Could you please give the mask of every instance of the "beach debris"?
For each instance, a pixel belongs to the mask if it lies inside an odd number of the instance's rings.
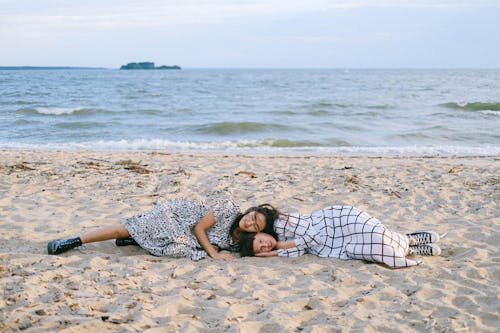
[[[456,167],[452,167],[448,172],[448,173],[453,174],[454,174],[458,173],[462,171],[462,168],[459,166],[454,166]]]
[[[161,263],[162,261],[162,259],[151,258],[150,256],[144,256],[144,258],[143,259],[148,262],[157,263]]]
[[[248,171],[239,171],[235,174],[236,176],[241,175],[247,175],[251,177],[249,178],[257,178],[257,176],[254,172]]]
[[[101,166],[102,165],[98,162],[92,162],[94,161],[86,162],[78,161],[77,164],[96,169],[99,169]]]
[[[500,177],[490,177],[486,179],[485,184],[488,185],[493,185],[497,186],[500,185]]]
[[[32,171],[30,170],[35,170],[37,169],[33,167],[29,165],[28,166],[28,162],[21,162],[23,163],[15,164],[14,167],[15,168],[22,170],[27,170]]]
[[[154,151],[149,154],[154,155],[164,155],[169,156],[167,155],[172,155],[172,153],[164,152]]]
[[[113,318],[108,315],[104,315],[100,317],[102,321],[111,323],[116,324],[121,324],[126,323],[131,321],[131,319],[129,318],[125,318],[113,317]]]
[[[17,163],[13,165],[7,166],[8,171],[9,169],[9,174],[16,171],[32,171],[37,169],[33,167],[27,162],[20,162],[22,163]]]
[[[410,297],[414,295],[419,289],[406,289],[404,293],[406,294],[406,296]]]
[[[182,168],[179,166],[178,170],[174,173],[179,174],[180,174],[190,177],[191,175],[192,174],[188,172],[183,168]]]
[[[392,188],[388,188],[384,191],[387,193],[392,196],[394,196],[398,198],[401,198],[401,195],[399,191],[393,190]]]
[[[344,181],[344,184],[350,183],[355,184],[359,184],[359,178],[355,175],[351,175],[353,176],[347,176]]]
[[[392,195],[398,198],[401,198],[401,194],[397,191],[394,191],[390,192],[390,195]]]
[[[353,169],[353,167],[348,165],[336,165],[335,167],[334,165],[334,170],[344,170]]]
[[[135,162],[131,160],[124,160],[114,163],[117,165],[121,165],[124,169],[132,171],[141,174],[148,174],[152,172],[152,171],[148,169],[141,165],[142,161],[136,162]]]
[[[126,308],[131,309],[136,307],[137,306],[137,302],[133,302],[131,303],[127,305],[126,304]]]
[[[179,165],[178,169],[171,171],[166,172],[162,172],[162,174],[171,175],[176,175],[181,174],[188,177],[188,179],[191,175],[191,173],[187,171],[183,168],[180,166]]]

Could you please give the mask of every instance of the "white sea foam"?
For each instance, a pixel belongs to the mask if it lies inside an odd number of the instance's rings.
[[[479,111],[481,114],[490,115],[500,116],[500,111],[492,110],[482,110],[484,111]]]
[[[500,146],[486,146],[482,147],[462,146],[404,146],[398,147],[394,146],[378,147],[274,147],[259,145],[259,143],[248,140],[244,141],[202,142],[176,142],[159,139],[141,140],[124,140],[108,141],[100,140],[96,141],[34,144],[29,144],[9,142],[0,144],[0,148],[5,149],[63,150],[87,150],[110,151],[162,151],[185,152],[222,152],[268,154],[312,154],[363,155],[374,155],[435,156],[468,155],[479,156],[495,156],[500,155]]]
[[[39,107],[34,110],[38,113],[46,115],[56,115],[71,114],[76,113],[84,109],[83,107],[71,108],[48,107]]]

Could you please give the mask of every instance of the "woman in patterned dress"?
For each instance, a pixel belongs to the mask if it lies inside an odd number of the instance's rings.
[[[329,206],[310,214],[280,214],[274,222],[274,229],[278,236],[278,241],[271,236],[264,233],[243,233],[241,240],[241,255],[272,256],[285,256],[294,257],[309,253],[324,257],[332,257],[342,259],[359,259],[382,263],[392,268],[408,267],[420,264],[419,260],[406,259],[407,255],[415,254],[428,255],[439,255],[441,250],[436,244],[430,244],[439,241],[439,235],[434,232],[423,231],[404,235],[390,230],[377,219],[362,211],[352,206]]]
[[[126,219],[123,224],[114,225],[86,233],[79,237],[55,240],[48,243],[48,254],[59,254],[86,243],[101,241],[112,239],[117,239],[117,246],[121,243],[136,243],[155,256],[188,257],[195,261],[209,256],[216,259],[229,259],[234,257],[230,254],[218,250],[233,250],[237,247],[242,231],[252,232],[265,231],[273,233],[272,223],[277,217],[277,211],[271,206],[266,204],[248,209],[245,213],[241,213],[239,206],[233,201],[229,199],[221,200],[210,205],[203,201],[182,198],[157,202],[155,207],[146,213]]]

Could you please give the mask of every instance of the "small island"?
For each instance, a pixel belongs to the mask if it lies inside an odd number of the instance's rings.
[[[141,62],[137,63],[135,62],[131,62],[133,63],[129,63],[126,65],[122,65],[119,70],[180,70],[181,68],[180,66],[176,65],[170,66],[166,66],[164,65],[156,67],[154,62]]]

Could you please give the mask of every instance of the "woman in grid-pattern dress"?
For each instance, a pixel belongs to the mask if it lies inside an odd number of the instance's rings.
[[[411,253],[410,245],[416,245],[417,240],[410,237],[390,230],[377,219],[362,211],[352,206],[340,205],[327,207],[310,214],[280,214],[278,219],[274,221],[274,229],[278,236],[279,243],[273,243],[272,238],[262,235],[248,234],[242,238],[242,255],[252,255],[259,245],[248,245],[249,242],[262,242],[263,253],[257,253],[261,256],[269,256],[273,255],[294,257],[309,253],[324,257],[332,257],[342,259],[360,259],[382,263],[393,268],[407,267],[421,264],[419,260],[406,259],[406,256]],[[420,236],[427,237],[429,242],[437,241],[438,235],[431,232],[419,232]],[[434,254],[441,251],[437,246],[426,244],[426,249],[434,250]],[[271,251],[276,245],[279,245],[277,250]]]
[[[308,252],[323,257],[333,257],[341,259],[360,259],[383,263],[391,267],[405,267],[417,265],[421,262],[405,258],[409,248],[409,238],[405,235],[390,230],[377,219],[362,211],[352,206],[330,206],[310,214],[296,214],[282,215],[274,222],[274,228],[280,240],[294,239],[296,247],[278,250],[278,256],[298,256]]]

